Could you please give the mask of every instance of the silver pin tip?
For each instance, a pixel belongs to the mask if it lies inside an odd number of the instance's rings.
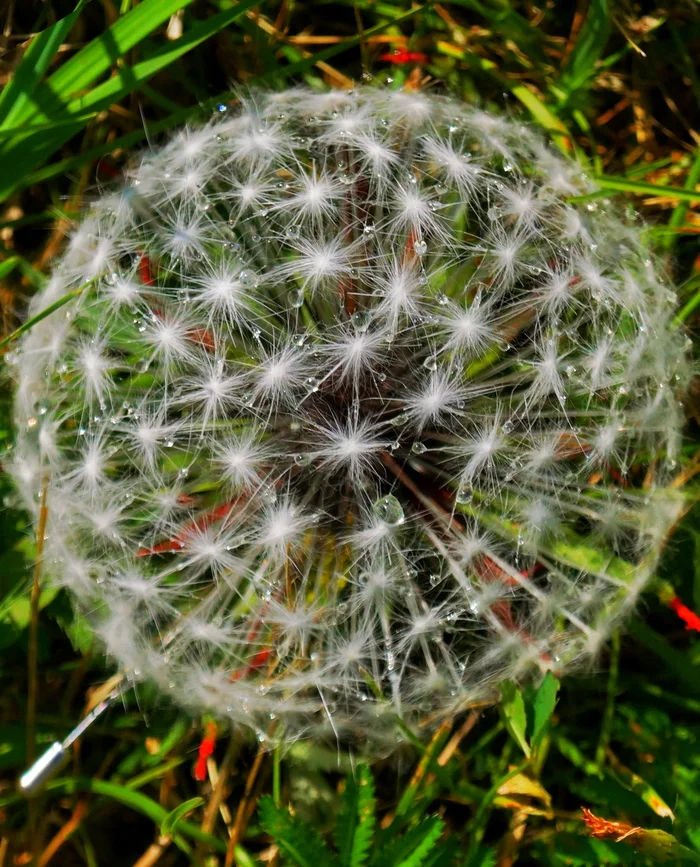
[[[50,746],[19,779],[19,790],[24,794],[30,795],[37,791],[60,767],[66,758],[67,754],[61,742],[56,741]]]

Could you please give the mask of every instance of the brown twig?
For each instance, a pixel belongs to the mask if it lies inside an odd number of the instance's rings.
[[[437,760],[438,767],[445,767],[457,750],[461,742],[471,731],[476,724],[480,717],[480,712],[473,710],[469,714],[463,724],[447,743],[441,752]]]
[[[497,859],[497,867],[511,867],[517,859],[519,853],[519,849],[525,833],[528,819],[527,813],[523,811],[515,811],[510,819],[508,830],[499,847]]]
[[[232,767],[239,753],[241,742],[232,734],[225,755],[218,772],[210,800],[205,809],[201,825],[201,831],[210,834],[213,830],[216,819],[216,815],[222,804],[226,787]]]
[[[26,719],[27,733],[27,763],[32,763],[36,757],[36,717],[38,682],[38,632],[39,606],[41,590],[41,573],[45,532],[48,512],[47,503],[48,478],[44,478],[42,486],[37,536],[36,559],[33,575],[30,599],[30,617],[28,651],[28,690]]]
[[[159,841],[150,845],[134,864],[133,867],[150,867],[157,862],[166,850],[170,843],[169,838],[160,838]]]
[[[81,799],[76,806],[69,820],[65,823],[48,844],[43,851],[38,861],[38,867],[45,867],[62,846],[80,825],[87,812],[87,801]]]
[[[232,867],[235,863],[235,848],[240,839],[255,804],[250,802],[251,796],[260,767],[264,758],[267,753],[261,749],[256,756],[247,779],[243,796],[239,803],[233,828],[229,838],[224,867]]]

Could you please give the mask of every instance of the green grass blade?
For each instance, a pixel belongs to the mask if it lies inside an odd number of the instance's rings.
[[[121,67],[116,75],[93,89],[86,95],[71,102],[66,110],[71,115],[81,113],[98,111],[121,99],[136,89],[146,80],[156,73],[167,67],[198,45],[223,29],[258,4],[257,0],[244,0],[233,8],[202,20],[193,26],[178,39],[166,45],[151,55],[148,59],[129,67]]]
[[[669,220],[668,225],[669,233],[666,239],[665,246],[668,251],[672,248],[676,239],[676,230],[682,227],[685,221],[690,205],[689,200],[682,200],[674,209]],[[695,191],[700,182],[700,150],[698,150],[683,187],[687,191]]]
[[[205,803],[203,797],[197,796],[181,803],[167,814],[161,823],[160,828],[160,832],[162,836],[173,837],[182,820],[186,815]]]
[[[604,189],[626,192],[648,196],[675,198],[681,201],[700,202],[700,191],[676,187],[670,187],[637,181],[622,177],[603,175],[598,175],[593,178]]]
[[[55,780],[46,784],[44,791],[59,794],[73,794],[77,792],[89,792],[109,798],[147,817],[159,827],[168,816],[170,811],[140,792],[112,782],[82,777],[75,777]],[[222,840],[202,831],[198,825],[180,820],[177,825],[178,833],[205,844],[216,851],[223,853],[227,851],[226,843]],[[11,795],[0,800],[0,806],[5,806],[25,800],[22,795]]]
[[[0,128],[11,127],[17,122],[28,105],[29,99],[45,73],[83,8],[89,0],[80,0],[72,12],[35,36],[26,51],[15,73],[0,95]]]
[[[92,90],[85,96],[73,101],[66,109],[66,122],[46,132],[32,132],[13,138],[0,153],[0,197],[5,197],[19,187],[28,184],[27,175],[35,165],[43,162],[65,142],[80,131],[85,121],[80,119],[70,123],[71,115],[84,117],[88,113],[100,110],[121,99],[158,71],[166,68],[186,53],[233,22],[256,4],[252,0],[245,0],[229,10],[198,22],[177,40],[165,46],[148,59],[132,67],[123,67],[117,75]]]
[[[84,290],[95,282],[100,277],[97,277],[67,293],[30,319],[25,322],[9,335],[0,342],[0,350],[28,331],[38,323],[69,302],[80,295]]]
[[[556,84],[557,88],[564,92],[566,101],[581,91],[597,72],[598,63],[610,35],[611,29],[608,0],[592,0],[589,6],[587,16],[571,53]]]
[[[545,104],[543,100],[525,86],[501,75],[495,62],[464,50],[456,50],[454,46],[444,42],[437,42],[437,48],[440,52],[449,56],[463,60],[470,68],[474,68],[497,80],[500,86],[510,91],[530,113],[535,121],[552,136],[558,147],[566,152],[570,150],[571,135],[564,124],[550,108]]]
[[[690,288],[693,293],[687,302],[683,306],[674,318],[673,323],[675,327],[680,327],[684,323],[700,304],[700,279],[696,279],[684,288]]]
[[[179,10],[190,4],[194,0],[144,0],[130,12],[119,19],[101,35],[89,43],[63,65],[43,84],[36,88],[32,104],[26,105],[21,113],[13,119],[15,124],[24,123],[30,120],[34,123],[45,123],[60,114],[72,97],[89,86],[102,75],[108,71],[115,62]]]

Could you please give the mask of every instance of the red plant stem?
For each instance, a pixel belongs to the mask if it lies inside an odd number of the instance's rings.
[[[410,51],[404,48],[399,48],[392,52],[383,54],[379,56],[379,60],[398,65],[411,63],[422,64],[429,62],[429,56],[425,53]]]
[[[216,725],[211,721],[206,723],[205,730],[205,734],[200,743],[198,750],[198,758],[194,770],[194,776],[196,780],[201,782],[205,780],[207,775],[207,759],[213,754],[216,742],[217,734]]]
[[[235,499],[219,505],[203,516],[186,524],[178,534],[170,539],[165,540],[150,548],[144,547],[137,550],[136,557],[140,558],[151,555],[181,551],[186,545],[188,538],[197,532],[203,530],[226,517],[231,513],[233,509],[246,499],[243,495]]]
[[[668,605],[686,625],[686,629],[700,632],[700,616],[685,605],[681,601],[678,597],[674,596],[669,600]]]

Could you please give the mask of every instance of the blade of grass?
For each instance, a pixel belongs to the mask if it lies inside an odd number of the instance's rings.
[[[181,37],[156,52],[148,59],[131,67],[122,67],[115,76],[69,104],[65,110],[69,118],[105,108],[137,89],[138,85],[156,73],[166,68],[185,54],[230,24],[255,5],[254,0],[245,0],[232,9],[198,22]],[[78,132],[84,124],[83,119],[61,125],[49,134],[32,132],[15,138],[8,145],[4,156],[4,162],[0,164],[0,197],[5,197],[26,182],[25,174],[38,163],[45,161],[56,149]]]
[[[79,14],[89,0],[79,0],[74,11],[39,33],[33,38],[12,78],[0,94],[0,123],[3,127],[11,127],[26,109],[28,101],[75,22]]]
[[[50,305],[30,319],[25,322],[17,329],[0,341],[0,349],[2,349],[10,343],[28,331],[38,323],[69,302],[74,298],[78,297],[84,290],[95,282],[100,277],[97,277],[80,286],[58,299]]]
[[[628,632],[641,644],[660,658],[666,666],[668,671],[672,674],[696,695],[700,690],[700,684],[697,666],[693,666],[688,657],[671,646],[664,637],[639,619],[633,618],[627,625]]]
[[[666,237],[665,248],[668,251],[673,248],[677,236],[674,230],[678,229],[684,224],[690,205],[689,201],[685,200],[680,202],[674,209],[668,223],[669,235]],[[689,171],[683,188],[687,191],[693,192],[700,183],[700,151],[699,149]]]
[[[700,279],[696,279],[691,285],[696,290],[674,318],[673,323],[674,327],[680,327],[690,316],[700,304]]]
[[[417,6],[409,11],[393,19],[379,24],[367,29],[363,33],[344,40],[294,63],[289,64],[281,70],[282,77],[287,79],[293,76],[301,75],[311,67],[357,45],[364,40],[389,28],[397,25],[424,11],[425,6]],[[252,79],[252,83],[262,83],[280,74],[279,69],[269,73],[265,73]]]
[[[441,53],[463,60],[470,68],[479,70],[498,81],[499,86],[510,91],[528,110],[536,122],[552,136],[558,147],[565,152],[570,152],[572,137],[566,127],[553,111],[548,108],[542,99],[523,85],[519,84],[508,78],[500,75],[497,64],[492,61],[439,40],[437,47]]]
[[[187,107],[161,120],[149,124],[148,130],[135,130],[107,144],[92,148],[77,156],[58,161],[28,174],[21,181],[22,186],[32,185],[72,170],[91,160],[96,160],[112,152],[129,149],[145,138],[147,134],[157,134],[184,122],[195,114],[210,110],[216,105],[230,99],[231,93],[226,91],[208,100],[204,103]],[[283,79],[303,74],[316,63],[327,59],[357,45],[362,39],[379,33],[398,22],[408,19],[421,10],[420,6],[399,17],[375,26],[365,31],[363,35],[344,40],[324,50],[297,62],[261,75],[252,79],[250,84],[259,84],[278,77]]]
[[[115,62],[179,10],[190,4],[194,0],[144,0],[130,12],[120,18],[101,35],[86,45],[34,91],[32,104],[26,104],[14,119],[14,124],[46,123],[62,111],[70,98],[87,87],[107,71]]]
[[[689,202],[700,202],[700,191],[693,190],[677,187],[670,187],[632,180],[627,178],[607,175],[599,175],[592,178],[605,189],[626,192],[648,196],[673,198]]]
[[[169,814],[168,810],[140,792],[109,781],[81,777],[57,779],[46,784],[44,791],[59,794],[72,794],[85,791],[107,797],[146,816],[159,827]],[[185,821],[179,821],[177,825],[178,833],[203,843],[220,853],[226,853],[226,842],[202,831],[198,825]],[[23,800],[23,795],[11,795],[0,800],[0,805],[9,805]]]
[[[562,103],[566,102],[581,91],[597,72],[598,62],[608,40],[611,30],[609,9],[607,0],[592,0],[585,20],[572,51],[555,86],[562,94]]]
[[[231,9],[201,20],[194,25],[179,38],[156,51],[146,60],[132,66],[122,66],[116,75],[70,103],[66,110],[71,115],[92,111],[98,111],[120,100],[125,96],[138,88],[140,84],[155,74],[173,63],[186,53],[223,29],[258,4],[253,0],[244,0]]]

